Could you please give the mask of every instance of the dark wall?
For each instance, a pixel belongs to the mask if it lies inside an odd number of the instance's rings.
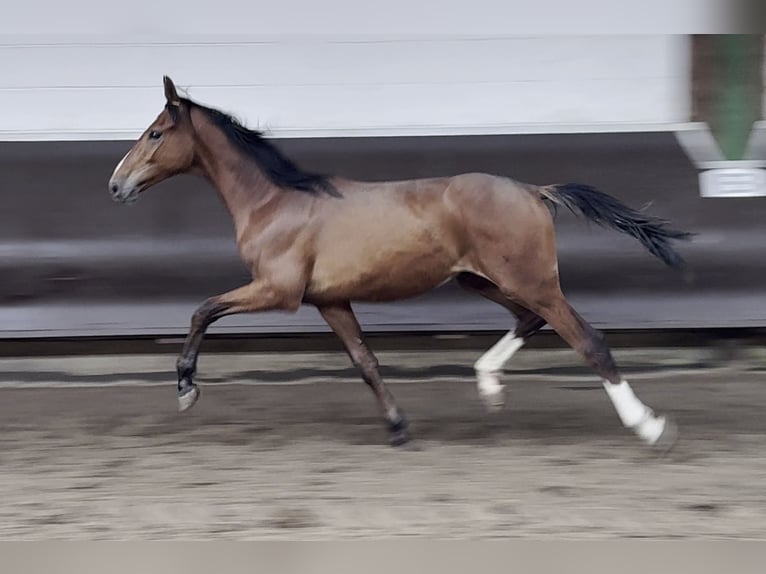
[[[560,211],[557,224],[563,288],[586,317],[600,327],[717,326],[766,325],[766,305],[760,304],[764,276],[761,252],[765,236],[766,199],[700,199],[696,171],[670,133],[631,134],[317,139],[279,141],[281,148],[305,167],[365,180],[392,179],[486,171],[534,183],[581,182],[594,185],[637,207],[652,202],[650,211],[700,235],[694,243],[680,247],[692,266],[691,283],[650,257],[634,240],[595,228]],[[208,296],[231,289],[247,281],[247,271],[237,258],[231,222],[215,191],[200,180],[185,175],[152,188],[133,206],[116,205],[107,194],[107,181],[115,165],[130,146],[130,142],[0,143],[0,336],[80,334],[182,333],[194,306]],[[400,304],[361,307],[362,320],[370,329],[497,329],[510,324],[503,312],[448,285],[426,298]],[[267,331],[324,329],[311,310],[292,316],[281,314],[223,320],[220,329]]]

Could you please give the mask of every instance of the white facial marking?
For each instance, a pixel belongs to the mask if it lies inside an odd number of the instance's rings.
[[[125,155],[120,161],[117,165],[113,172],[112,177],[113,179],[116,174],[127,158],[130,154],[129,150]]]
[[[479,358],[474,365],[477,374],[478,390],[481,396],[490,397],[497,395],[502,391],[503,387],[499,381],[499,375],[505,365],[512,357],[524,344],[524,339],[515,336],[515,331],[510,331],[499,341]]]
[[[615,408],[620,419],[625,427],[633,429],[636,434],[649,444],[655,444],[664,431],[665,423],[664,417],[656,417],[653,411],[637,398],[627,381],[622,381],[617,385],[604,380],[604,387]]]

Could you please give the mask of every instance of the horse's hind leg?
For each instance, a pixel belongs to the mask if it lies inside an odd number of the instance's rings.
[[[365,344],[361,329],[349,303],[345,302],[337,304],[317,306],[319,312],[343,343],[353,363],[361,372],[363,379],[375,393],[389,429],[389,440],[392,445],[397,446],[406,443],[409,439],[406,420],[401,413],[391,393],[384,383],[378,371],[378,360]]]
[[[675,429],[671,422],[664,417],[657,417],[652,410],[638,399],[627,381],[621,376],[602,335],[584,320],[568,303],[558,287],[554,289],[543,289],[550,295],[543,297],[537,296],[528,303],[570,346],[583,356],[586,361],[602,378],[605,389],[625,427],[632,429],[638,436],[650,445],[669,446],[675,438]]]
[[[463,273],[457,276],[457,281],[462,287],[475,292],[504,307],[513,313],[517,320],[515,328],[509,332],[479,358],[474,365],[476,371],[478,394],[489,411],[502,409],[505,401],[504,388],[499,379],[504,367],[516,352],[522,347],[526,340],[544,326],[545,320],[535,313],[512,301],[492,282],[480,276],[468,273]]]

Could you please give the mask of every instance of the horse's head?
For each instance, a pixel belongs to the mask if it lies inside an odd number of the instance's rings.
[[[146,130],[116,167],[109,181],[109,189],[112,196],[116,201],[127,203],[135,201],[141,192],[158,183],[174,175],[188,171],[192,166],[194,158],[193,131],[188,103],[179,97],[171,79],[165,75],[164,80],[166,104],[164,109]]]

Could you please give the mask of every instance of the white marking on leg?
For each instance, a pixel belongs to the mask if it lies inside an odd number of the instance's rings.
[[[474,365],[477,375],[477,385],[479,394],[491,408],[500,407],[504,403],[502,394],[503,388],[499,381],[499,377],[505,365],[524,344],[524,339],[516,336],[514,331],[510,331],[499,341],[479,358]]]
[[[620,419],[624,426],[631,429],[642,439],[650,445],[656,444],[665,429],[665,418],[655,416],[651,408],[642,403],[636,396],[627,381],[622,380],[619,384],[613,384],[604,380],[604,387],[615,408]]]

